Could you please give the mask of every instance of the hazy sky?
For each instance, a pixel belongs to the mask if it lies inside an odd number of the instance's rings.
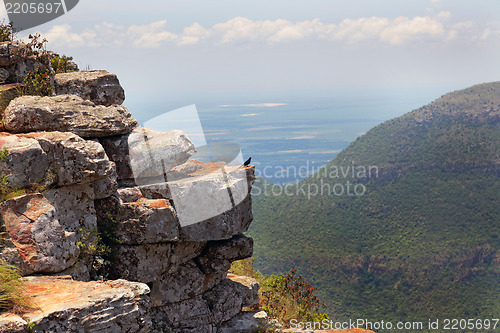
[[[82,0],[75,8],[64,16],[22,34],[40,31],[49,41],[49,48],[74,57],[81,68],[106,69],[118,75],[129,96],[145,96],[153,94],[177,94],[291,91],[319,90],[328,91],[366,89],[389,89],[394,87],[450,89],[459,89],[476,83],[500,80],[500,0],[356,0],[346,1],[324,0],[212,0],[145,0],[141,1],[113,0]]]

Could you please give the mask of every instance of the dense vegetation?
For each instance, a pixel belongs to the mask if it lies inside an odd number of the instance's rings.
[[[317,289],[303,279],[303,275],[298,275],[294,269],[285,274],[273,275],[264,275],[254,268],[254,257],[243,260],[233,262],[231,267],[230,272],[238,275],[248,276],[257,280],[260,283],[259,296],[260,303],[250,310],[262,310],[266,311],[269,317],[279,323],[276,326],[288,327],[291,319],[295,319],[301,322],[320,322],[324,319],[328,319],[328,315],[322,311],[327,306],[316,295]],[[267,330],[267,332],[274,332],[273,327]]]
[[[366,189],[365,195],[302,195],[259,195],[254,197],[254,221],[248,233],[255,238],[256,267],[265,274],[283,272],[294,268],[314,285],[319,287],[318,294],[327,302],[329,315],[336,319],[363,318],[374,320],[426,320],[432,318],[498,318],[500,308],[500,82],[476,86],[449,94],[422,108],[381,124],[360,137],[334,159],[324,170],[296,185],[306,190],[347,183],[363,185]],[[359,174],[336,177],[335,169],[375,165],[378,171],[370,176]],[[261,180],[257,185],[261,190],[266,184]]]

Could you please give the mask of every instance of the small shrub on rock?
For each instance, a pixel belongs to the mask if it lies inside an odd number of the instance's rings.
[[[51,83],[52,78],[49,70],[39,67],[33,71],[28,72],[24,79],[25,85],[19,95],[51,96],[54,94],[54,89]]]

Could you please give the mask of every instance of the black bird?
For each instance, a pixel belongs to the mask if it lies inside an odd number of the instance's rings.
[[[245,167],[249,165],[250,165],[251,159],[251,157],[250,157],[244,162],[243,166]]]

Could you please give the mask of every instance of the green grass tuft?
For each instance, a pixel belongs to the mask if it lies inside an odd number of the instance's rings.
[[[13,310],[14,312],[18,312],[34,308],[33,304],[29,299],[25,292],[24,283],[17,267],[3,263],[5,262],[0,261],[0,311]]]

